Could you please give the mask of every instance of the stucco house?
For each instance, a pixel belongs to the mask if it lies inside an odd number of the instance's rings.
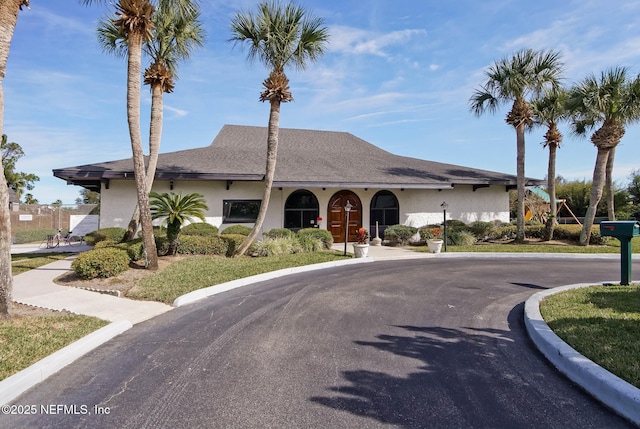
[[[381,233],[387,226],[399,223],[416,227],[443,222],[441,203],[448,203],[447,218],[465,221],[509,221],[509,205],[508,190],[516,187],[516,176],[395,155],[379,148],[349,133],[298,129],[280,129],[277,166],[271,199],[263,229],[319,227],[330,231],[336,242],[344,242],[346,221],[345,208],[347,201],[352,207],[349,216],[349,241],[353,240],[356,227],[364,226],[374,235],[377,220]],[[261,202],[265,169],[267,129],[263,127],[225,125],[210,146],[160,154],[153,189],[157,192],[202,193],[208,203],[207,222],[222,228],[235,224],[253,225]],[[53,170],[54,177],[101,193],[100,227],[126,226],[136,203],[135,185],[132,158]],[[539,181],[528,179],[528,185],[537,185]]]

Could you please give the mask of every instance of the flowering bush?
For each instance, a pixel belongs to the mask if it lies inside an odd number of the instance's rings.
[[[357,229],[356,232],[356,240],[358,244],[367,244],[369,239],[369,235],[368,231],[364,228],[360,227],[362,228]]]

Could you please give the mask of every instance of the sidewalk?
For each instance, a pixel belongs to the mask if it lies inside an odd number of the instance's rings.
[[[55,284],[52,280],[68,271],[75,256],[66,258],[26,272],[13,277],[13,300],[18,303],[61,311],[65,310],[73,313],[97,317],[112,322],[125,320],[135,324],[149,319],[172,309],[169,305],[157,302],[132,300]],[[65,246],[60,249],[45,249],[45,251],[56,251],[67,250],[70,246]],[[26,246],[22,246],[14,251],[12,246],[12,253],[20,253]],[[81,246],[70,247],[74,253],[80,250]]]

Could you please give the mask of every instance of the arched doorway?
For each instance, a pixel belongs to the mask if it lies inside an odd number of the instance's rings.
[[[344,243],[346,218],[345,209],[344,209],[348,201],[352,207],[349,214],[348,241],[356,241],[356,230],[362,226],[362,205],[358,196],[351,191],[343,190],[334,194],[329,201],[328,210],[328,228],[332,235],[334,242],[340,243]]]
[[[379,234],[380,238],[384,237],[384,230],[388,227],[394,225],[399,224],[399,204],[395,195],[389,191],[383,190],[376,193],[372,199],[370,207],[370,235],[375,236],[376,221],[378,222]]]
[[[291,230],[296,231],[300,229],[314,227],[319,216],[319,204],[317,199],[312,192],[305,190],[297,190],[288,197],[285,204],[284,215],[284,227]]]

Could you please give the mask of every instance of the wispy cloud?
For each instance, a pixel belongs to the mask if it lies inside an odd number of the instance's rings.
[[[394,46],[402,45],[409,42],[413,37],[426,36],[426,30],[420,29],[408,29],[382,33],[352,27],[342,26],[332,26],[329,31],[332,36],[331,38],[330,51],[339,52],[354,55],[373,55],[388,58],[393,55],[389,52]]]

